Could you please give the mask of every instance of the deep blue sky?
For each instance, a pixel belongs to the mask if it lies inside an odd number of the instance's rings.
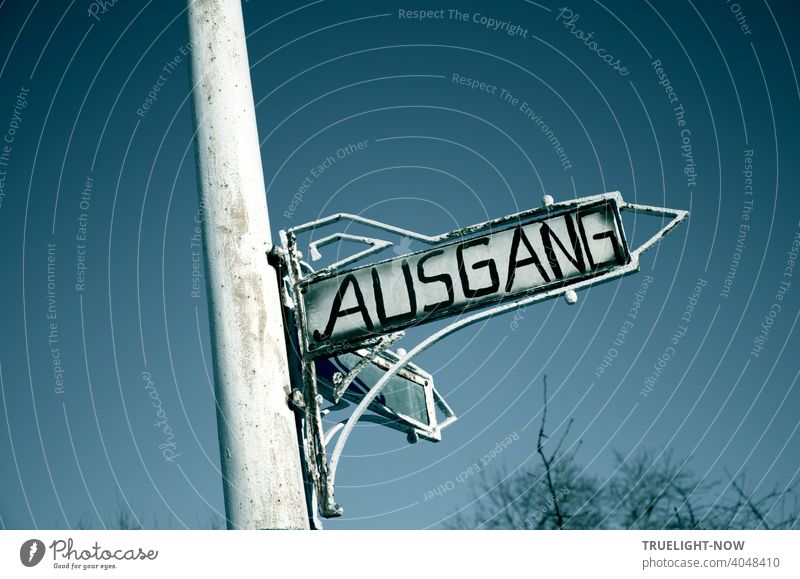
[[[556,432],[571,416],[576,420],[567,444],[583,441],[578,457],[595,477],[608,477],[615,467],[614,453],[669,450],[709,481],[745,471],[756,490],[799,482],[800,452],[797,330],[800,278],[785,277],[788,254],[800,229],[798,38],[800,7],[796,1],[739,2],[737,15],[726,2],[457,2],[467,21],[451,18],[450,5],[424,2],[251,2],[243,5],[273,232],[337,212],[352,212],[431,235],[536,206],[547,193],[559,200],[619,189],[626,200],[691,210],[691,218],[644,258],[639,274],[580,293],[575,307],[558,299],[480,324],[447,339],[418,359],[460,417],[438,444],[407,445],[400,433],[369,424],[355,431],[339,469],[337,496],[346,513],[328,528],[417,528],[441,526],[458,508],[471,509],[472,481],[451,482],[509,435],[518,438],[483,470],[492,476],[531,466],[540,409],[542,374],[551,385],[550,423]],[[117,509],[130,509],[145,526],[204,527],[223,510],[204,291],[193,298],[193,243],[197,202],[184,3],[120,1],[92,18],[90,1],[33,2],[0,2],[0,135],[0,170],[0,244],[3,249],[0,331],[0,527],[18,528],[110,525]],[[367,146],[337,161],[292,202],[310,171],[340,148],[361,142]],[[166,442],[152,403],[155,391],[173,434],[175,458],[167,462],[158,446]],[[627,234],[634,247],[661,224],[657,218],[626,220]],[[652,278],[623,344],[614,343],[644,281]],[[400,10],[445,10],[426,22],[401,17]],[[705,283],[688,325],[681,321],[699,278]],[[453,82],[454,74],[498,87],[494,94]],[[537,118],[550,127],[569,161],[560,160]],[[665,352],[671,354],[647,396],[641,394]],[[407,349],[441,323],[408,333]],[[769,331],[759,353],[752,350],[767,316]],[[493,31],[475,13],[509,24]],[[160,74],[162,86],[147,110],[143,107]],[[726,293],[725,282],[734,254],[739,265]],[[441,484],[453,489],[428,501],[424,496]],[[597,370],[612,347],[617,355],[602,374]],[[745,194],[746,164],[752,169],[752,194]],[[620,60],[616,70],[591,48]],[[591,47],[572,32],[594,33]],[[687,330],[668,351],[679,325]],[[80,291],[79,263],[87,267]],[[53,372],[54,353],[64,375]],[[503,88],[519,101],[503,100]]]

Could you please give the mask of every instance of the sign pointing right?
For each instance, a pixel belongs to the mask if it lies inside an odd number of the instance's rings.
[[[311,351],[340,352],[358,348],[365,340],[439,318],[569,285],[598,276],[629,263],[630,255],[621,222],[618,195],[608,194],[562,206],[544,207],[452,232],[446,238],[455,239],[418,252],[343,271],[322,271],[304,278],[300,287],[308,318],[306,338]]]
[[[307,440],[311,446],[312,475],[319,493],[320,512],[327,517],[341,515],[342,509],[334,500],[335,473],[342,451],[357,421],[370,408],[417,434],[439,439],[425,378],[418,385],[422,390],[400,380],[413,358],[449,334],[481,321],[523,306],[563,295],[569,304],[577,300],[576,291],[639,271],[639,258],[689,215],[687,211],[624,202],[619,191],[554,204],[552,198],[545,195],[544,206],[432,237],[355,215],[338,214],[290,229],[284,236],[302,358],[305,390],[299,398],[306,414]],[[320,258],[319,247],[341,239],[366,243],[370,248],[314,272],[296,249],[296,234],[346,219],[426,243],[430,248],[347,270],[343,267],[389,247],[389,242],[339,233],[320,238],[309,245],[312,258]],[[330,374],[331,401],[338,403],[343,396],[359,402],[350,417],[323,435],[315,370],[318,361],[321,381]],[[407,352],[399,350],[390,363],[378,362],[387,346],[399,338],[406,327],[479,309],[438,329]],[[621,209],[670,219],[661,229],[640,246],[629,251],[620,215]],[[326,368],[324,359],[369,347],[337,369]],[[373,377],[355,392],[349,387],[368,366]],[[337,431],[338,437],[328,466],[325,445]],[[455,419],[451,410],[439,429]]]

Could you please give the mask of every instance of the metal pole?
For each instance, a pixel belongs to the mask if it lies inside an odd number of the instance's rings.
[[[308,522],[295,421],[287,402],[290,384],[280,298],[275,270],[266,261],[272,244],[240,0],[188,0],[188,14],[200,198],[205,210],[203,229],[220,449],[228,529],[307,529]]]

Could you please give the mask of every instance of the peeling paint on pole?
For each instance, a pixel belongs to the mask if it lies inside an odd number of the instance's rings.
[[[306,506],[294,416],[287,403],[290,384],[277,277],[265,256],[272,246],[241,8],[238,0],[188,0],[189,35],[192,46],[192,72],[199,186],[206,212],[203,228],[220,445],[226,511],[229,529],[308,528]]]

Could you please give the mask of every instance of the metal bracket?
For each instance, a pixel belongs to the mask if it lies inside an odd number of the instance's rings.
[[[303,329],[305,325],[305,308],[301,299],[295,299],[294,316],[300,353],[303,388],[302,393],[302,404],[296,405],[304,411],[305,418],[303,422],[306,459],[310,478],[317,494],[319,511],[325,517],[340,517],[344,509],[334,501],[332,480],[328,475],[328,465],[325,447],[320,405],[323,398],[317,393],[315,367],[308,353],[308,346]],[[302,277],[301,253],[297,249],[295,234],[281,232],[281,238],[285,245],[287,272],[290,285],[295,298],[299,281]]]
[[[297,247],[296,231],[298,227],[286,231],[280,231],[280,237],[284,247],[270,252],[270,259],[281,263],[286,272],[286,278],[293,295],[284,294],[284,303],[291,305],[297,330],[296,336],[302,364],[302,389],[294,388],[289,401],[304,414],[303,433],[306,463],[313,486],[317,505],[321,515],[327,518],[341,516],[343,509],[334,499],[334,487],[327,457],[326,445],[345,425],[346,421],[336,425],[325,434],[321,417],[335,409],[340,409],[348,405],[341,397],[358,374],[403,336],[405,332],[397,332],[372,340],[370,349],[360,362],[338,380],[334,394],[335,404],[325,409],[320,408],[322,398],[318,392],[314,356],[310,354],[304,331],[306,316],[303,301],[297,297],[304,270],[312,275],[316,274],[311,266],[302,260],[302,254]],[[327,269],[340,267],[391,246],[390,242],[341,234],[335,234],[317,241],[309,247],[312,258],[319,257],[319,247],[341,238],[371,243],[372,247],[338,262]],[[435,405],[445,414],[445,420],[437,431],[456,420],[455,414],[434,389]],[[357,418],[376,422],[397,428],[390,420],[380,417],[364,416],[362,411]],[[409,442],[414,443],[420,436],[412,429],[407,431]],[[398,366],[391,375],[399,371]],[[387,370],[391,369],[387,363]]]
[[[391,242],[362,236],[357,236],[345,233],[336,233],[310,243],[309,248],[312,261],[316,261],[322,258],[319,248],[337,241],[346,240],[368,244],[370,247],[347,258],[336,262],[327,268],[332,269],[336,269],[348,264],[356,261],[393,245]]]

